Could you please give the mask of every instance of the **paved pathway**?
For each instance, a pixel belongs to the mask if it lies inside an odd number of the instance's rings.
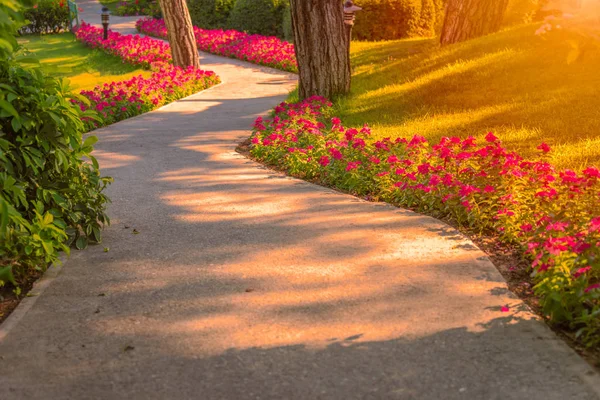
[[[204,54],[202,64],[222,76],[223,84],[152,112],[97,131],[100,140],[95,151],[104,172],[116,178],[110,189],[112,226],[105,231],[105,243],[73,254],[58,276],[40,296],[28,299],[7,322],[0,334],[0,399],[14,399],[570,399],[597,399],[597,375],[509,293],[504,281],[482,252],[448,226],[430,218],[382,204],[373,204],[273,172],[233,152],[237,143],[246,137],[253,119],[284,99],[296,80],[293,75]],[[498,312],[503,304],[511,304],[511,313]]]

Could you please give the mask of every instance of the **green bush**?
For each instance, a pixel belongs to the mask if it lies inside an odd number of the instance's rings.
[[[294,34],[293,31],[290,4],[289,0],[288,0],[284,6],[282,10],[282,38],[289,41],[293,41]]]
[[[236,0],[230,15],[228,23],[229,28],[250,33],[254,33],[263,35],[282,36],[283,32],[282,21],[283,23],[283,11],[286,5],[284,1],[280,0]]]
[[[355,26],[353,31],[354,38],[361,40],[388,40],[419,36],[430,36],[434,34],[444,11],[443,0],[362,0],[356,3],[364,9],[357,13]]]
[[[188,0],[188,8],[194,25],[206,29],[212,29],[227,28],[227,24],[230,14],[236,0]]]
[[[86,248],[88,241],[100,242],[101,238],[100,227],[110,222],[104,211],[109,199],[102,193],[111,178],[100,178],[97,161],[91,155],[96,138],[92,135],[83,140],[84,124],[82,118],[96,118],[95,113],[82,111],[71,102],[68,86],[63,81],[45,75],[37,65],[23,66],[24,59],[16,61],[16,42],[8,36],[15,33],[21,16],[11,10],[20,5],[14,0],[0,0],[0,39],[4,39],[0,48],[0,285],[8,280],[15,283],[11,272],[26,273],[32,269],[44,269],[48,264],[57,260],[60,250],[68,253],[71,242],[79,248]]]
[[[28,23],[19,30],[19,34],[39,34],[56,33],[69,29],[69,11],[66,0],[40,0],[37,4],[24,11],[24,16]]]

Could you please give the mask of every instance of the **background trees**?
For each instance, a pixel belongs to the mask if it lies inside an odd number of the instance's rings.
[[[509,0],[449,0],[446,10],[446,14],[440,40],[442,45],[454,43],[461,41],[495,32],[500,29]]]

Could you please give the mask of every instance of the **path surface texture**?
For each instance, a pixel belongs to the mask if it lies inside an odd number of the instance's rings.
[[[73,253],[57,276],[39,296],[27,298],[5,324],[0,335],[0,399],[562,399],[595,399],[598,379],[594,371],[510,294],[501,276],[480,250],[450,227],[434,219],[382,204],[375,204],[272,172],[234,152],[235,145],[248,136],[253,120],[283,100],[296,81],[293,75],[215,56],[202,55],[203,67],[218,72],[223,84],[147,114],[95,131],[100,139],[96,150],[103,172],[116,180],[110,188],[112,225],[105,231],[103,244]],[[511,312],[501,313],[499,307],[509,304]]]

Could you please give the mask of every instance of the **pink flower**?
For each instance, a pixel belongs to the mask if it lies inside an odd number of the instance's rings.
[[[342,153],[338,150],[334,148],[330,148],[329,151],[333,158],[337,160],[341,160],[343,157]]]
[[[588,293],[593,290],[600,288],[600,283],[596,283],[589,286],[583,291],[586,293]]]
[[[589,231],[592,232],[600,231],[600,217],[594,217],[596,218],[592,218],[589,225]]]
[[[353,161],[348,163],[346,167],[346,171],[351,171],[357,169],[358,167],[361,163],[360,161]]]
[[[587,267],[580,268],[576,270],[573,274],[574,278],[578,278],[583,275],[592,270],[592,267],[590,266],[585,266]]]
[[[498,141],[498,138],[491,132],[490,132],[485,136],[485,140],[488,142],[489,142],[493,143]]]
[[[545,143],[541,143],[537,148],[537,149],[543,151],[541,152],[547,153],[551,151],[551,150],[550,146]]]
[[[532,231],[533,227],[531,224],[527,223],[521,225],[520,228],[522,232],[528,232]]]
[[[324,167],[328,166],[330,162],[330,161],[329,157],[325,156],[321,156],[319,160],[319,164]]]
[[[502,306],[500,309],[501,312],[509,312],[510,310],[509,306]]]

